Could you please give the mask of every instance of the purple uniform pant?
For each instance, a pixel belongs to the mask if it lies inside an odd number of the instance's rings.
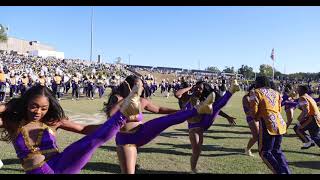
[[[119,110],[115,115],[114,115],[102,125],[94,132],[85,136],[81,139],[67,147],[64,151],[56,155],[39,168],[26,172],[28,174],[75,174],[80,172],[80,171],[87,163],[91,158],[96,149],[109,140],[119,131],[121,126],[125,123],[126,119]]]
[[[312,139],[320,148],[320,129],[316,122],[316,121],[313,117],[302,122],[300,126],[295,125],[294,128],[294,130],[298,136],[300,140],[304,143],[306,143],[310,141]],[[308,134],[307,135],[305,131],[309,131],[310,137]]]
[[[101,84],[101,86],[97,86],[99,94],[100,99],[103,95],[104,93],[104,88]]]
[[[116,144],[119,145],[134,144],[138,147],[145,145],[156,137],[163,131],[169,127],[173,125],[179,124],[194,116],[198,115],[197,110],[193,108],[194,109],[186,110],[182,110],[177,112],[173,114],[171,114],[151,120],[141,125],[138,130],[134,133],[120,133],[122,132],[117,133],[116,138]]]
[[[265,123],[262,119],[260,122],[259,137],[258,141],[259,151],[260,156],[264,162],[268,167],[270,169],[276,174],[289,174],[291,173],[285,156],[281,149],[282,135],[270,135],[267,130]]]
[[[15,85],[10,85],[10,97],[13,97],[13,94],[16,93],[17,86]]]

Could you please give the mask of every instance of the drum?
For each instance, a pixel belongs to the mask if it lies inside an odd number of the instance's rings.
[[[64,87],[62,86],[58,86],[58,92],[63,93],[64,93]]]
[[[80,89],[79,87],[79,91],[82,95],[84,91],[84,88],[82,86]]]

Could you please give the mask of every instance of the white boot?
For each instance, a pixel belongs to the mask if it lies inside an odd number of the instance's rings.
[[[315,146],[315,144],[313,140],[311,140],[308,142],[303,144],[303,148],[302,146],[301,149],[308,149],[313,146]]]
[[[249,149],[245,148],[245,154],[249,156],[254,157],[254,156],[251,151],[251,149]]]
[[[2,168],[4,164],[3,163],[0,159],[0,170]]]
[[[191,170],[190,174],[197,174],[198,173],[197,169],[192,169],[194,170]]]

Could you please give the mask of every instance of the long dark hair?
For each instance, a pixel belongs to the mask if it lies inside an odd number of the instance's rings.
[[[286,84],[284,90],[284,92],[288,94],[289,92],[290,94],[290,91],[294,88],[290,85],[292,84]]]
[[[1,140],[8,141],[12,141],[17,135],[18,129],[22,124],[23,121],[28,121],[27,117],[28,109],[28,103],[33,99],[38,96],[44,96],[48,98],[49,103],[49,107],[48,111],[43,118],[42,122],[49,124],[54,123],[66,118],[65,114],[62,108],[59,103],[54,96],[52,91],[48,87],[37,85],[32,87],[28,90],[20,98],[16,98],[9,101],[6,105],[5,112],[1,113],[1,117],[3,122],[4,130],[1,136]]]
[[[128,75],[130,76],[127,76],[125,80],[119,85],[118,90],[121,97],[126,98],[129,94],[134,85],[136,80],[141,79],[137,76],[133,75]]]
[[[109,118],[110,116],[110,112],[113,106],[118,102],[118,98],[117,95],[119,95],[120,97],[119,87],[116,87],[115,89],[114,87],[109,95],[108,101],[106,102],[104,102],[103,106],[103,110]]]
[[[118,87],[113,89],[111,93],[109,95],[108,101],[104,103],[103,111],[107,114],[108,117],[110,117],[110,112],[113,106],[118,102],[118,98],[117,95],[121,96],[122,98],[126,98],[129,94],[131,90],[134,86],[136,80],[141,79],[137,76],[133,75],[130,75],[126,77],[126,78]],[[141,95],[141,97],[143,96],[144,92],[144,90]]]
[[[258,88],[266,87],[267,88],[271,88],[271,84],[269,79],[265,76],[258,76],[255,81],[255,87]]]
[[[210,93],[215,92],[215,93],[217,97],[218,92],[217,94],[212,87],[207,82],[203,81],[199,81],[197,82],[196,82],[195,86],[202,85],[203,85],[203,89],[202,94],[201,94],[199,99],[200,101],[204,101],[210,94]]]

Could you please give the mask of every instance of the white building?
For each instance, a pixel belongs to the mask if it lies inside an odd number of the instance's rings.
[[[34,51],[30,51],[28,55],[31,56],[38,56],[44,58],[50,57],[54,57],[58,59],[64,59],[64,52],[53,51],[47,50],[32,50]]]

